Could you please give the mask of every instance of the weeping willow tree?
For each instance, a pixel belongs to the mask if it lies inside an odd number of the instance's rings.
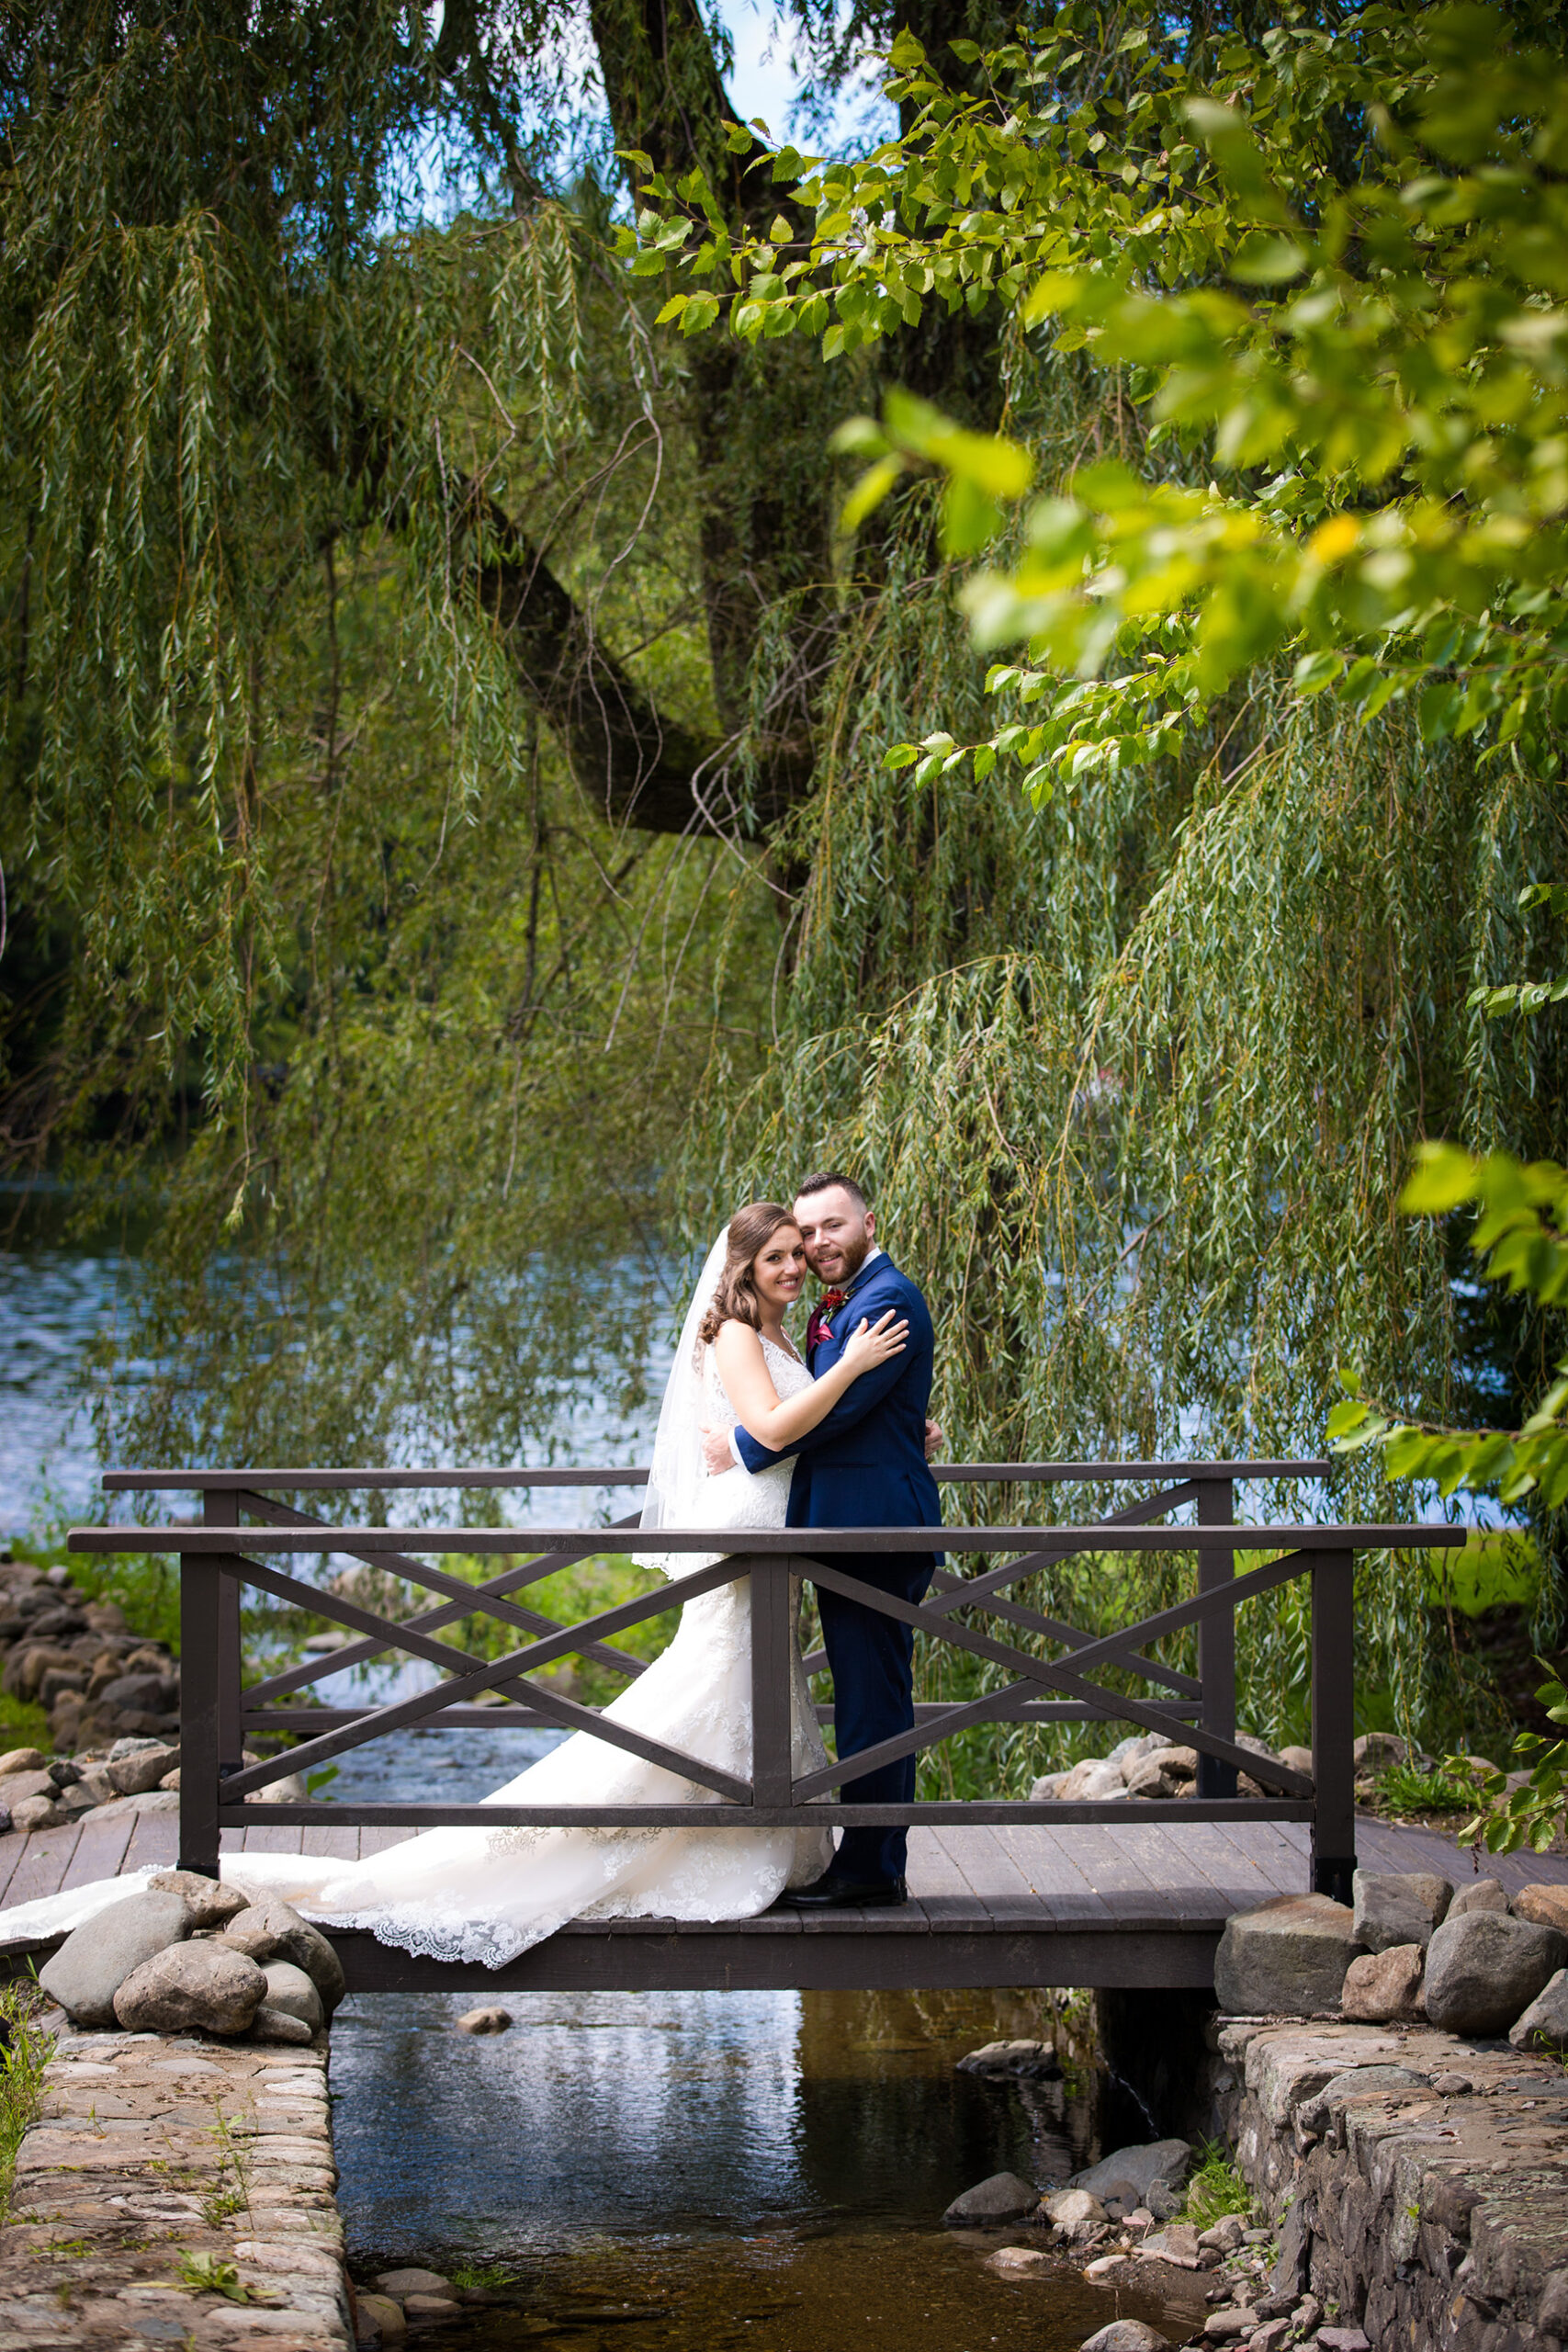
[[[1436,231],[1410,300],[1417,351],[1445,301],[1459,388],[1377,345],[1387,319],[1352,329],[1341,282],[1380,276],[1381,212],[1422,129],[1464,162],[1509,145],[1533,107],[1558,138],[1557,81],[1501,18],[1456,33],[1443,11],[1375,12],[1331,38],[1303,16],[1260,44],[1232,39],[1194,75],[1182,32],[1146,11],[1066,7],[989,61],[990,100],[964,100],[912,40],[893,53],[900,98],[925,106],[915,133],[871,164],[819,170],[813,232],[786,272],[760,247],[734,253],[716,318],[734,334],[820,336],[825,357],[877,340],[908,310],[996,298],[1010,307],[1008,443],[984,444],[919,403],[896,399],[852,437],[876,462],[847,511],[863,514],[899,479],[937,471],[944,492],[904,492],[892,590],[844,653],[818,791],[793,834],[809,873],[774,1061],[751,1091],[718,1072],[690,1176],[716,1205],[807,1158],[859,1167],[931,1300],[941,1343],[940,1409],[960,1452],[995,1459],[1315,1455],[1348,1369],[1416,1420],[1450,1421],[1488,1386],[1520,1394],[1547,1369],[1547,1327],[1528,1311],[1479,1329],[1450,1233],[1397,1212],[1414,1144],[1431,1134],[1543,1156],[1562,1135],[1562,1018],[1498,1027],[1488,1002],[1536,945],[1529,907],[1565,851],[1551,630],[1559,624],[1558,364],[1510,323],[1503,354],[1485,346],[1506,303],[1540,301],[1545,198],[1527,177],[1511,244],[1476,251],[1469,204],[1423,182]],[[1362,1563],[1360,1666],[1406,1731],[1421,1729],[1451,1670],[1418,1560]],[[1201,292],[1161,323],[1161,288],[1296,277],[1317,257],[1292,217],[1328,220],[1336,189],[1366,187],[1365,258],[1329,226],[1287,374],[1239,305]],[[1306,1630],[1296,1595],[1246,1609],[1239,1657],[1254,1730],[1301,1736]],[[1058,1612],[1105,1620],[1176,1596],[1170,1561],[1116,1577],[1100,1560],[1041,1580]],[[714,231],[703,197],[652,183],[683,324]],[[932,560],[982,546],[1032,475],[1047,493],[954,614],[960,571]],[[1043,1743],[1002,1732],[976,1736],[964,1770],[1019,1783],[1043,1760]],[[1361,1517],[1389,1510],[1381,1466],[1341,1463],[1325,1498]],[[1546,1569],[1535,1636],[1555,1638],[1564,1594],[1555,1519],[1536,1514]],[[1373,137],[1384,33],[1407,79],[1405,116]],[[1218,443],[1230,468],[1268,456],[1287,470],[1221,498],[1205,488]],[[1480,42],[1508,87],[1465,104],[1453,86]],[[1457,1729],[1495,1740],[1502,1726],[1461,1689]],[[1431,492],[1476,500],[1476,524],[1435,521]],[[1324,576],[1364,542],[1370,560],[1335,601]],[[987,673],[983,647],[1021,637],[1026,665]],[[1081,1489],[1055,1498],[1070,1521],[1114,1499]],[[1323,517],[1385,497],[1385,526]],[[1032,769],[1025,792],[997,786],[1010,752]],[[1023,701],[999,729],[985,689]],[[1295,516],[1338,539],[1299,548]],[[992,1498],[996,1513],[1026,1515],[1023,1492]],[[1425,598],[1404,554],[1425,542]],[[1456,481],[1423,478],[1438,448]],[[1210,71],[1233,105],[1198,96]]]
[[[1021,309],[1049,235],[1125,264],[1120,292],[1210,294],[1231,256],[1213,156],[1143,108],[1150,72],[1189,93],[1278,70],[1246,12],[1072,8],[1043,14],[1010,51],[983,7],[901,9],[891,90],[901,138],[833,173],[752,139],[725,96],[723,38],[690,6],[366,11],[80,6],[11,15],[0,65],[5,256],[6,844],[35,1005],[13,995],[9,1139],[18,1160],[62,1137],[114,1176],[140,1151],[165,1201],[141,1337],[164,1371],[118,1442],[240,1455],[592,1450],[593,1398],[633,1401],[672,1246],[828,1156],[858,1163],[938,1317],[944,1415],[956,1450],[996,1456],[1319,1452],[1337,1364],[1353,1363],[1412,1413],[1442,1412],[1475,1377],[1524,1377],[1534,1327],[1472,1340],[1444,1235],[1397,1219],[1398,1178],[1423,1131],[1534,1147],[1561,1112],[1561,1015],[1522,1033],[1486,1025],[1469,993],[1520,961],[1519,890],[1562,853],[1548,765],[1499,757],[1496,718],[1431,731],[1413,695],[1383,709],[1295,691],[1284,630],[1257,628],[1223,676],[1204,673],[1180,605],[1096,641],[1128,672],[1070,685],[1040,657],[1009,727],[1071,791],[1020,788],[952,560],[979,546],[1025,471],[1063,491],[1089,456],[1121,461],[1120,487],[1202,500],[1218,442],[1213,416],[1156,432],[1148,362]],[[1437,1669],[1416,1569],[1371,1561],[1363,1595],[1369,1668],[1411,1722]],[[1302,186],[1377,183],[1366,103],[1328,87],[1269,117]],[[1303,1626],[1285,1600],[1243,1618],[1255,1728],[1292,1729]],[[895,498],[834,537],[830,430],[892,386],[875,458]],[[890,17],[799,17],[824,98]],[[1016,1781],[1043,1759],[1003,1733],[963,1768]],[[650,196],[634,236],[618,210],[613,147]],[[1102,512],[1055,500],[1068,564]],[[1373,1502],[1365,1462],[1332,1482],[1336,1506]],[[1115,1600],[1156,1600],[1178,1571],[1157,1560]],[[976,146],[964,190],[950,176],[949,133]],[[1334,28],[1292,17],[1303,55]],[[1000,557],[1036,560],[1028,520]]]
[[[819,699],[843,616],[822,453],[840,400],[807,352],[679,345],[653,330],[654,292],[614,257],[622,150],[708,177],[738,236],[790,207],[790,171],[747,173],[725,84],[728,38],[694,3],[332,7],[76,4],[12,9],[0,34],[0,574],[5,587],[0,849],[10,889],[4,1008],[4,1152],[11,1169],[65,1163],[98,1202],[141,1185],[161,1213],[131,1346],[161,1368],[152,1386],[107,1399],[120,1448],[339,1454],[572,1442],[574,1416],[636,1389],[665,1269],[670,1171],[695,1069],[721,1050],[749,1080],[764,1048],[787,876],[770,858],[768,831],[812,789]],[[944,397],[995,418],[995,334],[962,321],[898,356]],[[802,23],[828,104],[870,18]],[[937,4],[931,36],[995,28],[983,8]]]

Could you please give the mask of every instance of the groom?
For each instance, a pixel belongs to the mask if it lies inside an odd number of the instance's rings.
[[[909,1322],[905,1351],[862,1376],[797,1446],[786,1518],[789,1527],[941,1525],[940,1498],[926,1460],[927,1414],[932,1381],[933,1331],[922,1294],[875,1243],[875,1216],[858,1183],[834,1170],[807,1177],[794,1204],[808,1264],[827,1287],[808,1324],[806,1362],[816,1377],[831,1368],[863,1317],[874,1323],[890,1308]],[[840,1760],[914,1727],[911,1628],[819,1584],[818,1607],[834,1689],[836,1743]],[[900,1828],[848,1828],[827,1872],[812,1884],[784,1894],[780,1904],[804,1909],[904,1903],[907,1832]],[[940,1555],[921,1553],[824,1554],[825,1563],[912,1605],[923,1599]],[[917,1772],[912,1753],[843,1784],[843,1803],[912,1803]],[[739,1428],[703,1433],[708,1467],[715,1475],[731,1467],[732,1456],[755,1474],[784,1459]]]

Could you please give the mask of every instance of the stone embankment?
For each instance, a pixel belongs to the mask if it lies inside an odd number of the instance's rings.
[[[287,2051],[161,2034],[85,2030],[62,2022],[45,2079],[41,2111],[21,2142],[9,2220],[0,2233],[0,2352],[151,2352],[151,2347],[185,2346],[195,2352],[344,2352],[354,2339],[334,2189],[325,2033]]]
[[[1216,2119],[1279,2240],[1272,2266],[1258,2278],[1228,2281],[1227,2304],[1207,2323],[1206,2339],[1270,2352],[1309,2339],[1336,2352],[1411,2346],[1415,2352],[1556,2352],[1568,2334],[1568,2080],[1559,2059],[1472,2041],[1429,2028],[1227,2018],[1217,2025]]]

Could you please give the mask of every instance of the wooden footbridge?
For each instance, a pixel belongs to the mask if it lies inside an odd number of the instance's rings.
[[[833,1564],[842,1555],[929,1549],[926,1529],[812,1530],[805,1560],[800,1532],[746,1534],[747,1551],[568,1626],[517,1597],[563,1566],[644,1544],[634,1525],[541,1530],[331,1524],[299,1505],[328,1492],[636,1487],[643,1470],[185,1470],[111,1473],[111,1491],[198,1493],[200,1521],[76,1528],[74,1552],[175,1554],[181,1569],[183,1689],[177,1860],[214,1873],[220,1849],[362,1855],[432,1826],[715,1826],[716,1809],[743,1829],[903,1823],[910,1826],[909,1904],[901,1909],[770,1915],[739,1924],[579,1921],[498,1973],[420,1960],[359,1934],[333,1932],[352,1989],[1208,1985],[1223,1922],[1233,1909],[1312,1887],[1347,1899],[1358,1855],[1382,1868],[1452,1867],[1449,1841],[1356,1822],[1353,1799],[1354,1564],[1359,1551],[1457,1545],[1463,1529],[1427,1525],[1245,1524],[1235,1516],[1238,1485],[1322,1478],[1325,1462],[947,1465],[937,1473],[949,1486],[1129,1485],[1146,1491],[1122,1510],[1085,1525],[946,1526],[947,1566],[921,1606],[906,1606]],[[467,1724],[585,1729],[694,1783],[703,1801],[625,1807],[267,1801],[268,1785],[400,1730]],[[995,1687],[964,1702],[920,1704],[914,1732],[802,1779],[792,1777],[789,1733],[792,1571],[861,1600],[993,1668]],[[748,1782],[605,1718],[538,1679],[542,1668],[576,1655],[634,1677],[642,1663],[615,1644],[629,1626],[741,1577],[750,1579],[754,1760]],[[876,1806],[844,1804],[834,1792],[866,1769],[996,1721],[1125,1725],[1162,1732],[1199,1751],[1194,1794],[1179,1800],[1063,1803],[975,1798]],[[1313,1769],[1310,1777],[1237,1746],[1234,1611],[1249,1599],[1299,1580],[1309,1589]],[[1104,1634],[1045,1615],[1012,1590],[1066,1555],[1135,1551],[1194,1555],[1190,1597]],[[174,1815],[152,1812],[0,1840],[0,1905],[176,1857]],[[242,1585],[326,1619],[357,1640],[247,1685],[240,1646]],[[425,1662],[447,1678],[413,1696],[349,1710],[300,1702],[312,1681],[391,1653]],[[280,1560],[329,1554],[372,1566],[429,1595],[432,1604],[396,1621],[288,1572]],[[441,1639],[443,1629],[483,1612],[520,1637],[502,1658],[481,1657]],[[495,1556],[499,1572],[477,1585],[436,1565],[448,1555]],[[242,1760],[256,1736],[284,1730],[300,1743],[254,1765]],[[1168,1663],[1160,1645],[1196,1628],[1198,1673]],[[712,1534],[660,1531],[660,1551],[712,1553]],[[1266,1793],[1237,1794],[1238,1771]]]

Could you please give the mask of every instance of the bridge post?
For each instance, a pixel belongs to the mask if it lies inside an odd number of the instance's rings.
[[[1354,1805],[1354,1554],[1345,1550],[1311,1555],[1312,1630],[1312,1735],[1314,1802],[1312,1833],[1312,1888],[1347,1905],[1352,1902],[1356,1856]]]
[[[752,1724],[752,1804],[759,1806],[788,1806],[793,1784],[790,1691],[790,1648],[793,1635],[790,1584],[794,1560],[753,1555],[750,1561]]]
[[[1199,1623],[1199,1672],[1201,1684],[1201,1725],[1210,1734],[1234,1742],[1235,1733],[1235,1628],[1234,1609],[1207,1614]],[[1234,1523],[1234,1483],[1227,1479],[1201,1479],[1198,1487],[1197,1514],[1200,1526],[1228,1526]],[[1237,1769],[1214,1758],[1199,1753],[1196,1792],[1203,1799],[1234,1799],[1237,1794]],[[1235,1555],[1229,1549],[1199,1544],[1198,1584],[1201,1594],[1230,1583],[1235,1574]]]
[[[219,1577],[219,1662],[218,1666],[220,1775],[243,1769],[244,1745],[242,1722],[242,1589],[239,1577],[225,1571]],[[229,1526],[240,1523],[239,1497],[233,1493],[207,1490],[202,1497],[204,1523]]]
[[[181,1561],[181,1708],[179,1867],[210,1878],[218,1878],[220,1837],[218,1813],[220,1765],[221,1588],[225,1581],[222,1555],[186,1554]]]

